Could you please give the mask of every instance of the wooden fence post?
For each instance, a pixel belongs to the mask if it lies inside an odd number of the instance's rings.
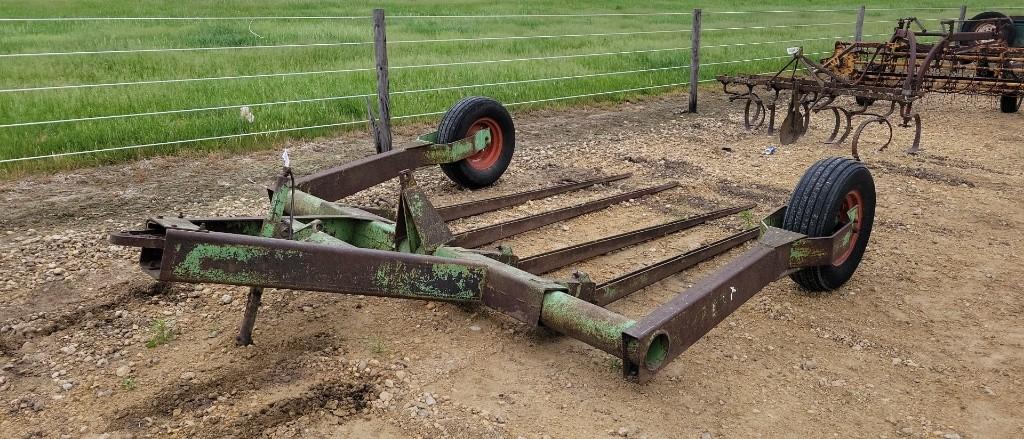
[[[863,37],[863,28],[865,16],[865,6],[860,6],[858,10],[858,14],[856,22],[855,33],[855,41],[858,42],[862,41]]]
[[[688,112],[693,113],[697,113],[697,88],[699,79],[700,53],[701,15],[701,9],[693,9],[693,19],[691,29],[691,47],[690,68],[689,95]]]
[[[378,153],[390,151],[392,146],[392,136],[390,120],[390,108],[388,66],[384,10],[379,8],[373,10],[375,56],[376,62],[379,121],[378,126]]]

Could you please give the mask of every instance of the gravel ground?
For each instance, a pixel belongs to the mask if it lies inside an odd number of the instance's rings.
[[[516,438],[611,437],[661,438],[798,437],[891,437],[985,438],[1024,437],[1024,342],[1021,252],[1024,214],[1018,189],[1024,184],[1022,115],[1000,114],[992,101],[935,99],[924,102],[924,152],[913,157],[900,152],[910,133],[897,129],[894,147],[880,153],[861,153],[875,177],[879,195],[875,232],[861,268],[848,285],[830,294],[807,294],[786,279],[773,283],[644,386],[621,380],[618,361],[584,344],[540,328],[535,330],[484,308],[280,290],[267,292],[252,347],[235,348],[233,338],[244,301],[243,288],[214,285],[158,285],[135,267],[136,252],[107,244],[108,231],[136,227],[150,214],[262,215],[266,203],[262,185],[280,169],[276,151],[227,156],[170,157],[0,182],[0,274],[0,430],[3,437],[499,437]],[[684,97],[670,96],[620,105],[528,113],[517,118],[519,146],[511,169],[495,187],[473,193],[454,188],[437,169],[421,169],[416,178],[440,205],[549,185],[565,179],[633,172],[633,178],[452,223],[457,231],[668,181],[679,181],[680,187],[507,240],[520,257],[721,207],[756,201],[759,216],[784,203],[803,170],[817,159],[849,151],[822,145],[829,122],[816,118],[807,137],[768,156],[762,152],[776,141],[763,133],[740,130],[741,109],[708,90],[700,114],[684,114]],[[731,218],[578,264],[599,282],[727,235],[744,227],[741,218]],[[303,174],[370,153],[366,135],[351,135],[289,145],[296,169]],[[633,316],[641,316],[739,253],[735,251],[612,304],[611,309]],[[357,206],[394,207],[397,185],[393,181],[350,198]],[[430,126],[404,127],[397,137],[410,138]]]

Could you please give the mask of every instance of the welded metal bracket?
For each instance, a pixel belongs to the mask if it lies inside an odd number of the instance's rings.
[[[395,248],[403,251],[421,254],[432,254],[438,247],[450,243],[453,239],[451,232],[425,193],[417,186],[411,171],[405,171],[400,176],[401,193],[396,216],[397,220],[394,238]]]

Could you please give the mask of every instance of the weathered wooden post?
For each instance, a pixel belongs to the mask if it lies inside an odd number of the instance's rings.
[[[691,30],[691,48],[690,67],[689,96],[688,110],[691,114],[697,112],[697,87],[699,82],[700,48],[701,9],[693,9],[693,20]]]
[[[855,30],[855,41],[858,42],[862,41],[863,37],[863,28],[865,16],[865,6],[859,6]]]
[[[388,67],[384,10],[379,8],[373,10],[374,32],[374,41],[377,77],[377,85],[379,120],[377,137],[379,142],[377,146],[378,153],[390,151],[392,146],[392,135],[390,121],[390,109]]]

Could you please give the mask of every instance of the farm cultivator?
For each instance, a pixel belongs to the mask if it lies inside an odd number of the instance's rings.
[[[897,118],[901,127],[914,127],[914,138],[908,152],[915,153],[920,149],[921,119],[913,105],[928,92],[968,95],[994,96],[999,98],[1001,111],[1009,113],[1018,111],[1024,98],[1024,17],[1011,17],[987,11],[961,23],[960,31],[955,30],[956,20],[942,21],[940,31],[928,32],[917,18],[902,18],[888,42],[836,42],[832,55],[818,62],[808,59],[799,47],[789,49],[792,59],[774,75],[718,76],[730,101],[741,101],[745,103],[744,123],[747,130],[760,128],[767,118],[769,135],[774,134],[776,113],[780,105],[786,105],[786,115],[779,129],[780,143],[793,143],[806,132],[812,112],[832,111],[835,123],[826,144],[840,144],[850,137],[853,156],[858,158],[858,143],[864,128],[873,123],[885,125],[889,136],[879,150],[885,149],[892,140],[893,128],[889,118]],[[796,74],[802,66],[807,75]]]
[[[437,131],[406,147],[384,152],[305,177],[295,177],[287,166],[270,188],[269,211],[265,217],[213,218],[154,217],[147,220],[144,230],[112,233],[111,243],[141,248],[140,266],[159,281],[239,285],[251,287],[236,342],[243,345],[252,343],[252,331],[265,287],[463,303],[479,303],[530,325],[542,325],[622,358],[624,375],[644,382],[765,286],[788,273],[801,286],[814,290],[836,289],[850,278],[862,258],[872,228],[875,194],[871,175],[861,163],[840,157],[817,162],[802,178],[789,206],[780,208],[752,228],[599,284],[580,271],[561,281],[540,276],[561,267],[751,209],[752,205],[730,207],[527,257],[517,257],[507,247],[481,248],[514,235],[678,186],[673,183],[644,188],[453,235],[444,222],[629,177],[617,175],[567,183],[531,191],[436,208],[412,177],[414,168],[439,163],[452,180],[467,188],[487,187],[501,176],[512,158],[515,134],[511,117],[497,101],[476,97],[462,100],[445,114]],[[751,240],[757,241],[741,256],[645,316],[635,319],[607,309],[606,305]],[[333,201],[394,177],[401,179],[395,220]]]

